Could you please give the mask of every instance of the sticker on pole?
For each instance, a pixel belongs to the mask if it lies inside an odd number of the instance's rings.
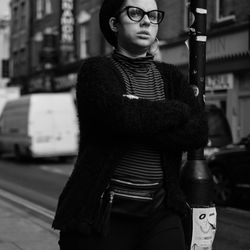
[[[197,97],[199,94],[199,88],[195,85],[191,85],[192,88],[194,92],[195,97]]]
[[[209,207],[207,208],[192,208],[193,232],[192,230],[192,233],[191,250],[211,250],[215,235],[216,229],[216,221],[217,215],[215,207]]]

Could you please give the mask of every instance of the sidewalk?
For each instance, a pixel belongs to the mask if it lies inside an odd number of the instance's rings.
[[[23,208],[21,208],[10,202],[6,201],[0,197],[0,250],[59,250],[58,241],[58,232],[51,229],[51,222],[45,221],[32,214],[31,212]],[[240,212],[233,209],[217,209],[218,216],[216,237],[213,246],[213,250],[246,250],[250,249],[250,212]]]
[[[229,208],[217,208],[217,231],[215,236],[215,240],[213,246],[213,250],[250,250],[250,212],[246,211]]]
[[[27,210],[19,208],[12,204],[6,201],[0,197],[0,250],[59,250],[58,243],[58,233],[51,229],[50,224],[36,217],[28,212]]]

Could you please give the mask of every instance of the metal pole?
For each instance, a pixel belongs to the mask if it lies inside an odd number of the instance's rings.
[[[210,219],[209,216],[216,216],[215,208],[213,202],[213,183],[211,174],[204,158],[204,149],[202,148],[192,152],[188,152],[187,162],[183,167],[181,174],[181,182],[182,188],[187,198],[187,201],[191,208],[190,217],[186,220],[185,228],[187,239],[187,249],[212,249],[212,244],[213,238],[211,235],[206,237],[203,235],[195,235],[198,234],[195,227],[195,219],[197,219],[199,224],[205,223],[205,220]],[[190,0],[190,17],[192,20],[189,33],[189,81],[194,90],[195,95],[200,105],[204,110],[205,106],[205,75],[206,53],[206,28],[207,4],[206,0]],[[212,224],[210,229],[215,233],[215,227],[216,223]],[[198,239],[204,237],[204,242]],[[198,248],[199,243],[204,248]],[[198,215],[198,219],[194,217]]]

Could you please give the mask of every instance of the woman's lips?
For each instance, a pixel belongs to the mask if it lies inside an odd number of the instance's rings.
[[[150,33],[146,31],[141,31],[137,33],[138,36],[144,38],[149,38],[150,37]]]
[[[136,34],[139,34],[146,35],[150,36],[150,33],[147,31],[141,31]]]

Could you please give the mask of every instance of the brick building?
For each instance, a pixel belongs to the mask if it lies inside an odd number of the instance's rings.
[[[76,52],[75,11],[75,0],[59,0],[55,1],[49,0],[11,0],[11,24],[10,55],[12,66],[11,80],[10,85],[20,85],[23,94],[31,92],[52,91],[59,91],[67,89],[71,89],[75,81],[75,71],[73,67],[67,66],[74,64],[77,60]]]
[[[12,85],[16,85],[25,86],[27,83],[27,79],[29,72],[30,55],[29,50],[30,42],[29,37],[30,22],[29,18],[30,12],[29,0],[13,0],[10,2],[11,12],[10,38],[10,60],[11,82]]]
[[[30,34],[31,46],[31,65],[29,79],[29,86],[26,92],[55,91],[62,91],[71,89],[75,81],[75,73],[71,65],[77,62],[76,50],[75,29],[75,20],[76,10],[75,1],[71,0],[60,0],[55,1],[49,0],[37,0],[32,2],[31,9],[32,9]]]
[[[51,91],[66,91],[72,89],[75,84],[77,71],[82,60],[90,56],[102,54],[106,46],[99,29],[98,20],[98,16],[101,0],[33,0],[35,1],[27,0],[11,0],[12,21],[11,38],[11,60],[13,63],[13,72],[10,85],[20,85],[22,89],[23,94],[32,92]],[[20,23],[26,23],[21,25]]]

